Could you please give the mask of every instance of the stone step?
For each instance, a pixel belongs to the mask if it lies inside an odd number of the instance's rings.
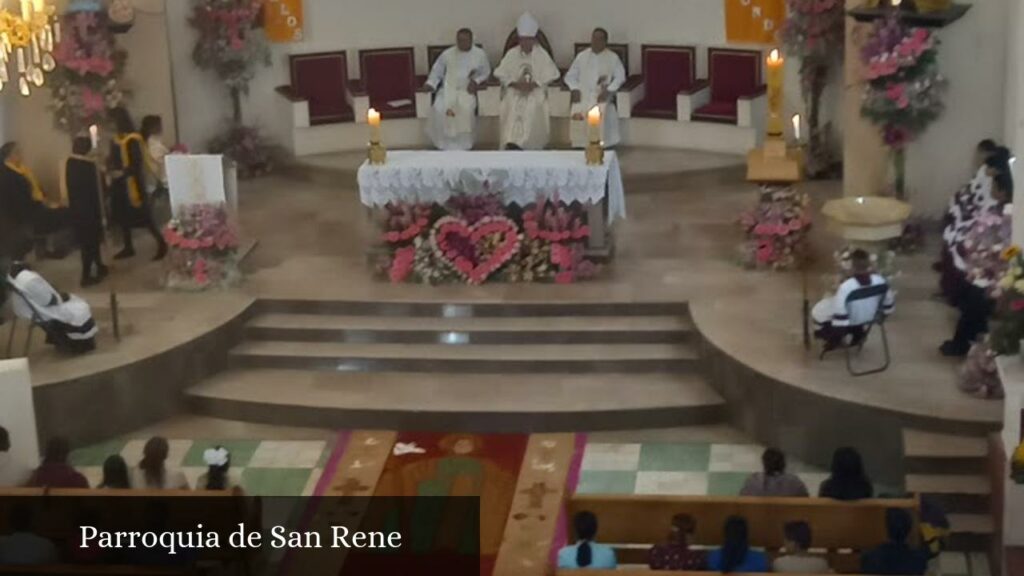
[[[988,513],[990,509],[991,484],[987,476],[970,474],[907,474],[905,480],[907,492],[920,494],[927,497],[948,513]]]
[[[361,316],[269,313],[258,316],[246,325],[246,335],[249,339],[315,342],[322,341],[364,343],[520,344],[615,344],[619,343],[652,344],[688,341],[693,329],[691,320],[683,316],[467,317],[423,317],[403,318],[383,316]]]
[[[459,303],[412,301],[408,302],[382,301],[374,302],[334,300],[296,300],[294,299],[259,299],[256,310],[261,313],[272,313],[365,316],[383,316],[403,318],[416,317],[555,317],[578,316],[688,316],[688,304],[678,302],[647,302],[643,303],[602,301],[588,302],[571,301],[542,303],[526,301],[520,302],[512,301]]]
[[[724,416],[725,401],[696,374],[625,374],[621,373],[582,375],[558,374],[443,374],[431,375],[388,372],[363,373],[265,369],[234,369],[220,374],[186,391],[189,405],[199,413],[229,419],[280,424],[340,428],[373,428],[499,432],[578,431],[702,425],[721,422]]]
[[[670,372],[696,369],[698,355],[693,348],[685,344],[578,344],[556,345],[534,344],[515,345],[381,344],[361,344],[322,342],[247,341],[234,348],[230,354],[232,365],[238,367],[309,369],[361,372],[382,371],[414,372],[515,373],[565,372],[574,373],[619,372]]]
[[[985,474],[988,463],[988,440],[983,436],[978,436],[947,434],[913,429],[903,429],[903,438],[905,471],[914,474],[950,474],[954,475],[975,474]]]

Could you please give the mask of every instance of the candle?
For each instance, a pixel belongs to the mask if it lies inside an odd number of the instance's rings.
[[[795,140],[799,143],[801,136],[801,116],[798,114],[794,114],[792,117],[792,121],[794,133]]]
[[[784,61],[779,50],[777,48],[773,48],[770,53],[767,59],[767,63],[770,68],[781,67]]]
[[[89,132],[91,144],[93,150],[97,150],[99,143],[99,127],[95,124],[89,127]]]
[[[891,6],[894,8],[899,8],[901,5],[902,0],[891,0]]]
[[[371,143],[379,143],[381,140],[381,116],[379,112],[373,108],[370,108],[367,113],[367,122],[370,127],[370,139]]]
[[[601,113],[599,107],[596,105],[590,109],[587,115],[588,133],[590,143],[600,143],[601,139]]]
[[[44,0],[33,0],[33,8],[35,12],[41,13],[45,10]]]
[[[22,19],[26,21],[30,21],[32,14],[32,5],[31,0],[21,0],[21,7]]]
[[[19,74],[24,74],[26,69],[24,47],[17,47],[17,64]]]
[[[767,133],[769,137],[782,138],[783,132],[782,106],[783,102],[783,77],[784,60],[778,48],[773,48],[766,59],[767,75],[767,94],[768,114]]]

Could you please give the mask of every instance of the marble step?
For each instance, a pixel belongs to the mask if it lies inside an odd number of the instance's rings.
[[[903,429],[904,460],[906,472],[916,474],[985,474],[988,466],[988,440],[983,436],[976,436],[948,434],[912,429]]]
[[[310,314],[361,316],[383,316],[403,318],[416,317],[554,317],[577,316],[688,316],[688,305],[684,302],[647,303],[605,301],[583,302],[576,301],[554,302],[513,301],[460,303],[419,301],[402,302],[390,301],[298,300],[269,298],[258,300],[255,310],[260,313]]]
[[[374,343],[509,344],[607,344],[624,343],[649,344],[685,342],[692,336],[692,322],[684,316],[461,317],[436,317],[402,318],[383,316],[362,316],[270,313],[257,316],[245,326],[248,339],[316,342],[320,341]]]
[[[725,416],[723,399],[696,374],[630,374],[620,373],[581,375],[559,374],[414,374],[390,372],[362,373],[267,369],[233,369],[213,377],[186,391],[191,409],[203,414],[236,420],[334,428],[376,428],[435,430],[470,430],[484,432],[521,432],[609,430],[649,427],[669,427],[720,423]]]
[[[982,474],[907,474],[905,480],[907,492],[924,495],[931,499],[948,513],[986,513],[990,510],[991,484],[989,478]]]
[[[617,372],[638,373],[683,371],[696,369],[698,355],[694,348],[685,344],[583,344],[547,345],[543,344],[503,345],[478,344],[462,346],[443,344],[362,344],[323,342],[246,341],[230,351],[230,359],[234,367],[308,369],[356,372],[391,371],[404,372],[511,373],[586,373]]]

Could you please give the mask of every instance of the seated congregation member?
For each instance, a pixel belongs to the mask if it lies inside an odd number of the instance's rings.
[[[89,488],[89,484],[85,477],[68,463],[68,459],[70,452],[70,445],[67,439],[59,437],[53,437],[46,444],[43,461],[40,465],[32,474],[27,484],[30,487],[65,488]]]
[[[432,67],[425,85],[435,96],[432,112],[427,124],[427,132],[436,147],[441,150],[470,150],[474,147],[476,125],[477,93],[490,76],[491,68],[485,52],[473,44],[473,33],[469,28],[458,30],[455,46],[450,47],[440,54]]]
[[[189,489],[188,481],[184,474],[181,470],[166,468],[166,461],[169,454],[169,443],[165,438],[157,436],[147,441],[143,449],[143,456],[139,464],[132,472],[132,487],[146,489],[167,489],[171,490],[182,489]]]
[[[780,450],[773,448],[767,448],[762,455],[763,472],[755,473],[748,477],[740,492],[740,496],[783,497],[805,497],[809,495],[807,488],[803,481],[795,475],[786,472],[786,457]]]
[[[93,152],[90,137],[76,137],[72,145],[72,153],[65,163],[63,184],[67,194],[72,223],[81,253],[81,287],[87,287],[97,284],[105,278],[109,271],[102,261],[100,253],[100,248],[103,232],[103,203],[100,171],[95,158],[90,154]]]
[[[11,265],[8,279],[18,294],[12,296],[12,306],[17,317],[28,320],[36,319],[45,331],[47,343],[53,345],[60,351],[73,354],[85,353],[95,349],[95,338],[98,332],[89,304],[77,296],[58,291],[38,273],[34,271],[26,264],[18,262]]]
[[[788,522],[784,527],[785,544],[784,549],[784,555],[776,558],[773,564],[773,571],[783,573],[824,574],[831,573],[832,571],[826,559],[820,556],[810,554],[809,550],[811,546],[812,538],[811,528],[805,521]]]
[[[859,300],[848,304],[847,299],[857,289],[885,284],[886,280],[880,275],[873,272],[870,254],[861,249],[856,249],[851,255],[852,276],[841,283],[835,294],[825,297],[812,308],[812,317],[818,328],[815,332],[815,336],[824,341],[824,351],[836,349],[849,337],[851,345],[857,345],[867,336],[861,325],[870,322],[877,312],[878,303],[876,299]],[[895,304],[895,294],[890,288],[881,303],[885,315],[891,314]]]
[[[49,199],[35,175],[24,162],[20,145],[15,142],[9,142],[0,147],[0,157],[3,161],[0,171],[0,194],[4,194],[3,208],[12,210],[13,222],[21,231],[42,244],[35,246],[51,256],[52,252],[45,244],[45,237],[67,227],[68,211],[60,202]],[[25,253],[13,255],[17,259],[22,259]]]
[[[821,485],[819,489],[819,497],[845,501],[851,501],[872,498],[874,494],[874,487],[865,472],[861,455],[854,449],[850,447],[841,447],[834,452],[831,467],[831,474]]]
[[[861,558],[861,573],[875,575],[920,575],[926,573],[928,566],[928,554],[925,550],[913,548],[907,543],[913,529],[913,520],[911,516],[906,510],[898,509],[889,509],[886,513],[886,524],[889,541],[863,554]]]
[[[595,106],[599,107],[602,120],[602,139],[604,147],[612,148],[620,142],[619,121],[615,101],[616,92],[626,81],[625,68],[618,55],[607,48],[608,32],[602,28],[596,28],[592,33],[591,46],[578,54],[563,79],[571,91],[571,111],[570,134],[573,148],[584,148],[589,142],[586,118],[588,111]]]
[[[230,463],[230,452],[221,445],[205,450],[203,457],[208,467],[207,471],[199,476],[196,483],[196,488],[200,490],[228,490],[235,491],[241,489],[241,479],[232,473]]]
[[[689,543],[696,528],[696,523],[692,516],[685,514],[676,514],[672,519],[669,535],[666,542],[654,545],[649,552],[648,563],[650,569],[655,570],[690,571],[701,571],[706,569],[707,561],[707,556],[704,551],[690,549]]]
[[[126,109],[120,107],[111,110],[111,118],[115,124],[117,133],[111,145],[109,157],[109,175],[111,179],[111,204],[113,221],[121,228],[123,237],[123,249],[114,256],[115,260],[134,257],[135,253],[132,233],[134,228],[146,228],[153,237],[157,245],[157,253],[152,260],[160,260],[166,256],[167,245],[154,220],[149,199],[145,189],[147,162],[145,147],[142,135],[136,131],[134,122]]]
[[[127,464],[121,455],[110,455],[104,462],[102,469],[102,478],[101,482],[97,487],[101,489],[131,489],[131,485],[130,476]]]
[[[577,540],[576,544],[563,547],[558,553],[557,564],[559,569],[614,569],[618,566],[614,550],[610,546],[599,544],[594,541],[597,533],[598,525],[596,516],[592,513],[587,511],[583,511],[576,514],[573,521]]]
[[[991,294],[996,280],[984,276],[971,273],[972,258],[966,241],[963,246],[953,257],[963,259],[965,272],[962,288],[957,293],[953,303],[960,313],[953,338],[943,343],[940,348],[942,356],[955,357],[967,356],[971,346],[979,336],[988,332],[990,318],[996,307],[996,303]],[[986,211],[997,218],[1009,218],[1005,214],[1012,201],[1014,188],[1009,161],[1009,154],[997,152],[987,160],[988,171],[992,178],[991,194],[994,203]],[[1002,230],[1006,236],[997,240],[988,240],[994,246],[1000,245],[1009,246],[1012,241],[1009,226],[1005,226]],[[994,228],[986,223],[987,218],[982,218],[979,214],[979,219],[973,226],[988,230],[986,234],[977,233],[979,237],[987,237]],[[996,271],[994,278],[1001,278],[1005,271]],[[1008,262],[1000,260],[1000,266],[1008,267]],[[968,233],[968,238],[976,234],[973,227],[972,232]],[[991,266],[986,261],[985,266]]]
[[[746,519],[738,516],[731,516],[725,521],[723,544],[721,548],[711,551],[708,556],[707,570],[725,573],[753,573],[770,572],[770,565],[768,557],[764,552],[752,550],[749,545],[749,528]]]
[[[52,541],[33,532],[34,516],[31,505],[27,502],[19,502],[12,505],[9,514],[8,523],[9,535],[0,537],[0,566],[35,566],[51,564],[56,564],[60,560],[57,546]]]
[[[517,22],[518,45],[507,51],[493,75],[500,81],[503,89],[500,114],[500,140],[502,148],[516,150],[539,150],[548,145],[550,133],[550,110],[547,96],[546,85],[560,77],[560,72],[549,54],[537,44],[538,23],[530,13],[524,13]]]

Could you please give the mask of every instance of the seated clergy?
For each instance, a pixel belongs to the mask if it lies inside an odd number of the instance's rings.
[[[597,28],[592,33],[591,46],[577,55],[565,76],[565,83],[571,90],[571,113],[570,134],[573,147],[582,148],[588,144],[586,117],[588,111],[595,106],[599,107],[602,119],[602,140],[605,147],[614,147],[620,140],[618,116],[615,105],[615,93],[626,80],[625,68],[618,55],[607,48],[608,34],[604,28]]]
[[[445,50],[436,60],[425,85],[436,95],[427,127],[428,134],[437,148],[443,150],[468,150],[473,148],[477,101],[476,94],[479,88],[490,76],[491,68],[484,51],[473,44],[473,33],[469,28],[458,30],[456,45]]]
[[[879,274],[873,273],[870,255],[862,249],[857,249],[851,254],[852,276],[841,284],[835,294],[824,298],[816,304],[812,310],[812,318],[819,328],[814,335],[823,340],[826,350],[836,349],[848,334],[853,338],[852,344],[858,344],[866,335],[862,326],[872,321],[877,311],[877,301],[873,299],[857,301],[848,306],[847,300],[851,293],[860,288],[885,284],[886,280]],[[884,313],[888,316],[894,309],[894,294],[890,288],[881,303]]]
[[[517,25],[518,45],[510,49],[505,55],[494,74],[503,87],[500,117],[501,147],[508,149],[542,149],[548,144],[550,128],[550,113],[546,90],[547,84],[559,78],[560,73],[550,56],[544,49],[536,45],[536,36],[539,30],[539,23],[528,13],[524,13],[520,18]]]
[[[37,320],[45,330],[48,344],[52,344],[59,350],[72,353],[83,353],[95,349],[95,337],[98,331],[88,303],[76,296],[59,292],[39,274],[23,263],[17,262],[10,266],[9,281],[17,293],[11,295],[13,309],[18,318]]]

